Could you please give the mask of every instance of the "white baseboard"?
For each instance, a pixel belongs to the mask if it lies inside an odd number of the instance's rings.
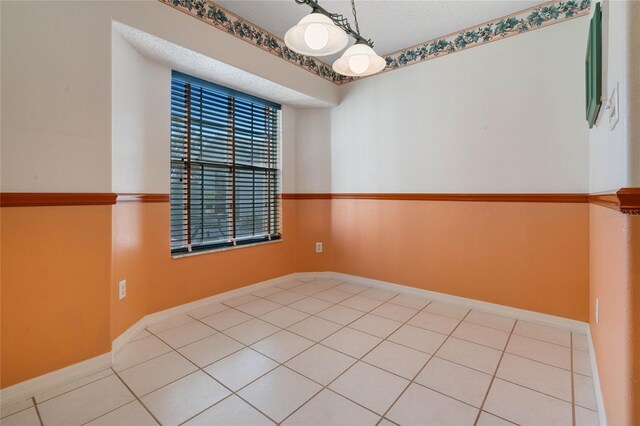
[[[398,284],[346,274],[338,273],[332,273],[333,278],[348,280],[379,288],[392,290],[424,297],[431,300],[466,306],[472,309],[480,310],[517,319],[543,324],[581,333],[588,333],[589,329],[589,324],[585,322],[570,319],[532,311],[466,298]]]
[[[364,284],[374,287],[388,289],[423,297],[433,300],[466,306],[475,309],[524,320],[553,326],[582,333],[589,333],[589,324],[574,320],[466,298],[352,275],[324,271],[326,272],[304,272],[290,274],[243,287],[147,315],[139,320],[112,342],[112,351],[102,355],[26,381],[3,389],[0,394],[3,406],[10,405],[35,394],[73,381],[112,366],[117,353],[139,333],[147,327],[166,320],[174,316],[191,311],[208,304],[242,296],[261,288],[279,284],[293,279],[318,278],[330,278],[347,280]],[[600,416],[604,416],[604,409],[601,404],[602,399],[598,379],[594,377],[596,383]],[[595,376],[597,376],[593,347],[590,347]]]
[[[98,356],[31,379],[25,381],[6,388],[0,391],[0,398],[3,408],[21,401],[34,395],[74,381],[98,372],[112,366],[112,360],[111,353],[109,352]]]
[[[590,360],[595,392],[596,403],[598,412],[599,422],[600,426],[605,426],[608,424],[607,421],[605,407],[604,402],[599,375],[599,371],[597,367],[597,363],[596,354],[593,342],[592,337],[591,331],[589,329],[588,335],[588,339]]]

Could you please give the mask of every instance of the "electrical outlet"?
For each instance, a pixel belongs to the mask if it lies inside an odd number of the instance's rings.
[[[119,282],[119,300],[121,300],[125,298],[126,296],[126,280],[123,280]]]
[[[323,251],[323,243],[321,242],[316,242],[316,253],[322,253]]]
[[[599,301],[596,297],[595,302],[595,319],[597,325],[599,322]]]

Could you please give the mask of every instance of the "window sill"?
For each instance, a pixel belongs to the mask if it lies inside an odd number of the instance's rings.
[[[173,254],[171,255],[172,259],[176,259],[195,256],[222,252],[240,249],[253,247],[265,245],[269,245],[283,242],[285,240],[282,238],[276,240],[270,241],[258,242],[251,244],[247,244],[230,247],[215,248],[207,250],[197,251],[189,253]]]

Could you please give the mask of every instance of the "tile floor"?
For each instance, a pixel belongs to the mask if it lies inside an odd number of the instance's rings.
[[[596,425],[598,421],[586,336],[413,296],[342,281],[320,279],[291,281],[221,303],[212,304],[147,328],[117,354],[115,367],[2,409],[2,425],[155,425],[257,425],[270,424],[299,425]]]

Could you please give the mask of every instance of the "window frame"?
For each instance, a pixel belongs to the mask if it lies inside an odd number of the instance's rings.
[[[237,142],[235,131],[226,147],[234,153],[231,161],[227,161],[224,165],[205,165],[206,160],[194,161],[192,157],[187,160],[174,158],[173,147],[174,142],[170,141],[170,175],[171,189],[170,193],[171,207],[170,231],[171,237],[170,249],[172,257],[180,257],[188,255],[227,250],[232,248],[247,247],[280,241],[282,237],[282,225],[281,221],[282,207],[281,197],[282,173],[282,139],[281,106],[276,103],[173,70],[171,80],[171,92],[174,88],[174,79],[178,79],[186,83],[192,84],[231,97],[233,104],[238,99],[276,110],[276,116],[275,120],[277,136],[275,140],[275,153],[277,157],[273,167],[269,159],[266,167],[246,166],[235,160],[235,151],[241,144]],[[174,224],[174,168],[180,168],[175,164],[180,164],[191,171],[191,165],[196,164],[201,170],[204,185],[204,169],[212,170],[228,168],[229,179],[233,188],[229,194],[228,184],[225,188],[225,197],[233,201],[225,207],[229,210],[231,220],[229,224],[236,232],[240,227],[241,219],[238,214],[237,199],[235,189],[238,172],[252,167],[263,172],[267,178],[267,188],[271,189],[270,176],[274,177],[275,181],[274,194],[267,197],[266,206],[261,209],[269,215],[274,212],[273,222],[269,221],[273,234],[241,236],[236,235],[235,240],[231,235],[226,235],[229,239],[200,243],[190,243],[192,230],[190,223],[192,214],[188,204],[190,199],[188,186],[180,192],[180,201],[183,206],[183,216],[182,223],[179,228],[180,232],[186,230],[189,235],[184,245],[175,247],[173,242]],[[170,139],[174,137],[174,118],[171,110]],[[190,151],[191,143],[185,140],[184,144],[187,148],[187,155],[191,155]],[[264,190],[265,186],[254,183],[251,188],[258,188]],[[270,153],[273,148],[267,143],[266,151]],[[229,117],[235,116],[236,112],[229,113]],[[189,130],[186,137],[190,138],[191,131]],[[183,175],[189,174],[185,169]],[[255,197],[251,203],[256,204]],[[173,109],[173,93],[171,103]]]

